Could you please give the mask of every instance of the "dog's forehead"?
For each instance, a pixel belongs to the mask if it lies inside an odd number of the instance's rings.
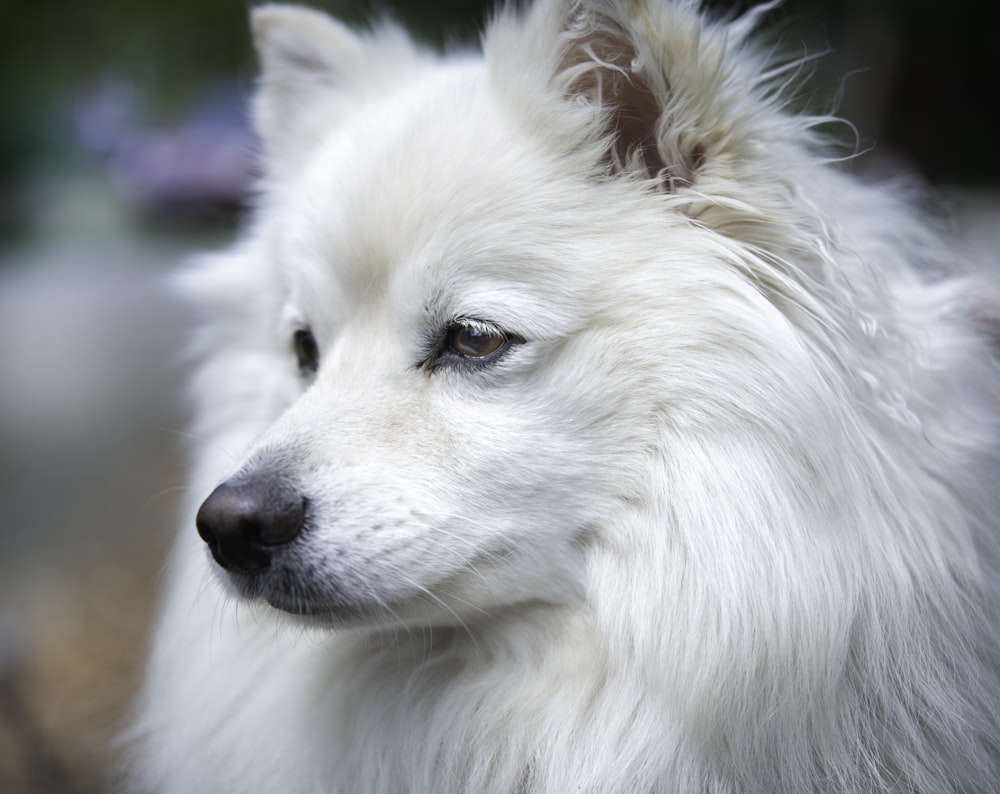
[[[284,257],[301,292],[323,296],[327,309],[355,310],[394,296],[427,302],[460,282],[466,300],[498,298],[515,293],[519,282],[528,281],[540,297],[546,287],[536,271],[526,280],[524,269],[552,271],[552,262],[538,263],[540,252],[571,263],[573,256],[558,257],[559,245],[539,246],[539,237],[557,238],[561,229],[581,226],[580,190],[587,188],[585,175],[569,171],[544,141],[534,138],[529,122],[515,112],[496,94],[482,62],[452,64],[413,82],[406,90],[374,102],[332,131],[295,186],[294,211],[281,231],[290,252]],[[578,245],[581,235],[576,231],[563,247]]]

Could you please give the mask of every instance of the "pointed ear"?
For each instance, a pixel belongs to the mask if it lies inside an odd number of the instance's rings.
[[[565,94],[600,107],[606,115],[607,132],[614,142],[607,156],[612,170],[657,178],[667,190],[695,182],[703,168],[714,158],[734,153],[726,151],[741,134],[742,108],[747,106],[746,97],[759,89],[752,76],[734,80],[733,52],[741,47],[756,23],[757,11],[727,24],[709,22],[693,2],[655,3],[644,0],[559,0],[562,10],[561,57],[554,86]],[[767,11],[774,3],[760,7]]]
[[[657,141],[657,129],[662,112],[662,89],[656,73],[642,68],[640,45],[630,31],[629,21],[618,14],[614,4],[608,2],[603,10],[598,3],[572,3],[566,12],[563,37],[565,44],[557,77],[557,86],[565,93],[599,107],[605,112],[607,125],[613,144],[608,154],[609,166],[615,171],[643,172],[652,177],[662,174],[669,179],[688,179],[691,170],[684,157],[668,162]]]
[[[344,96],[364,69],[365,51],[361,38],[347,27],[321,12],[293,5],[265,5],[254,10],[251,19],[255,45],[261,65],[261,78],[254,105],[254,120],[256,129],[263,142],[269,175],[290,169],[308,153],[331,124]]]

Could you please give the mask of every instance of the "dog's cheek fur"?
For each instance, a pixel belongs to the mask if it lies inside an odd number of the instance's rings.
[[[794,790],[796,777],[822,751],[831,780],[853,774],[833,760],[836,756],[870,759],[872,775],[906,775],[931,790],[935,773],[891,737],[909,723],[912,707],[931,715],[933,742],[961,756],[968,752],[953,740],[970,720],[981,742],[988,746],[986,723],[978,722],[976,673],[961,678],[962,703],[935,694],[953,687],[952,649],[976,645],[973,656],[996,653],[976,607],[960,621],[940,621],[957,607],[956,582],[978,604],[984,596],[963,500],[979,498],[946,485],[932,472],[983,465],[969,450],[993,435],[982,388],[992,379],[974,336],[954,312],[963,301],[961,284],[926,286],[914,278],[913,259],[948,261],[933,233],[910,222],[908,209],[869,189],[835,178],[813,185],[798,143],[807,136],[800,121],[769,113],[765,85],[741,86],[715,54],[711,31],[690,32],[687,12],[678,3],[676,24],[651,26],[665,39],[647,39],[610,70],[648,63],[666,52],[664,99],[690,126],[667,126],[658,142],[675,208],[696,217],[719,235],[705,234],[686,259],[688,270],[706,276],[687,296],[720,312],[717,318],[689,311],[682,300],[650,307],[643,318],[682,317],[672,329],[662,320],[663,349],[644,363],[661,389],[646,404],[662,406],[663,423],[648,475],[664,492],[649,487],[607,529],[607,554],[592,556],[590,595],[625,664],[645,665],[669,709],[690,729],[700,745],[753,780],[782,779]],[[906,362],[916,355],[964,386],[963,408],[914,396],[929,388]],[[850,217],[862,227],[865,215],[896,220],[849,242],[822,225],[822,217]],[[771,718],[735,727],[734,708],[752,693],[753,713]],[[727,263],[740,278],[713,286],[712,268]],[[878,714],[882,724],[861,719],[850,736],[839,719]],[[876,262],[890,285],[887,293],[861,262]],[[681,273],[650,293],[676,297]],[[603,26],[601,36],[631,31],[620,17]],[[635,566],[634,549],[648,548],[650,565]],[[674,616],[650,634],[660,608]],[[903,646],[924,649],[893,662]],[[674,255],[684,258],[683,235],[677,235]],[[693,191],[678,183],[677,174],[690,175]],[[697,64],[695,80],[677,71]],[[697,40],[698,54],[677,56]]]

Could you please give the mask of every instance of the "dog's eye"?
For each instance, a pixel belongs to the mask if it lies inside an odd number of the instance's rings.
[[[303,375],[311,375],[318,370],[320,354],[315,338],[309,328],[302,328],[295,331],[293,335],[293,345],[300,371]]]
[[[453,325],[448,331],[446,340],[449,351],[467,359],[485,360],[506,348],[510,339],[500,330],[483,325],[463,323]]]
[[[492,322],[470,318],[458,318],[447,325],[432,347],[427,350],[427,357],[420,362],[420,366],[430,373],[441,367],[454,367],[478,369],[488,367],[499,361],[512,347],[525,343],[524,339],[518,335],[506,331]]]

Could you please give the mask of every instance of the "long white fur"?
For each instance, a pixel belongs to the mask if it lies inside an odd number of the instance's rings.
[[[278,468],[308,494],[315,511],[304,543],[301,599],[335,590],[380,605],[376,615],[348,626],[309,622],[234,596],[190,525],[178,538],[137,721],[130,787],[151,792],[412,794],[566,792],[993,792],[1000,783],[994,488],[996,360],[969,320],[987,289],[971,275],[956,275],[952,249],[890,188],[867,187],[831,166],[814,119],[786,111],[780,87],[795,66],[771,63],[753,41],[759,15],[712,22],[689,0],[539,0],[529,13],[502,12],[487,29],[483,52],[437,57],[419,50],[391,25],[358,34],[316,12],[278,5],[257,10],[254,25],[264,71],[255,109],[266,171],[257,214],[239,243],[186,273],[185,286],[207,313],[197,340],[195,454],[189,517],[212,488],[233,473]],[[455,317],[490,319],[527,340],[488,370],[419,367],[422,342]],[[311,325],[323,355],[315,383],[301,383],[288,340],[297,322]],[[644,151],[624,140],[652,105]]]

